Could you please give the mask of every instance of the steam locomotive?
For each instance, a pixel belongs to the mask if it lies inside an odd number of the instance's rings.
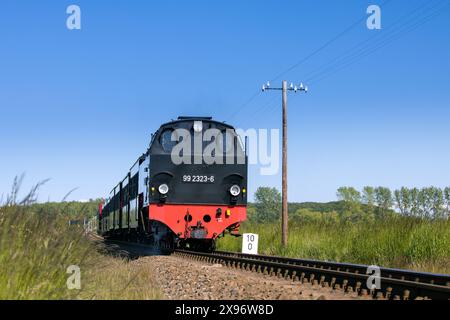
[[[248,163],[246,147],[233,127],[225,123],[216,121],[209,117],[180,117],[176,120],[163,124],[152,136],[148,150],[137,159],[123,179],[111,191],[99,208],[98,233],[107,238],[147,243],[161,247],[176,247],[210,251],[215,249],[215,240],[228,234],[238,237],[240,224],[246,220]]]

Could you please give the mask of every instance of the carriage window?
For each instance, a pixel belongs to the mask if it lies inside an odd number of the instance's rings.
[[[172,130],[168,130],[170,129],[163,131],[160,138],[160,143],[162,147],[165,152],[171,152],[173,147],[176,145],[177,141],[173,141],[171,140]]]

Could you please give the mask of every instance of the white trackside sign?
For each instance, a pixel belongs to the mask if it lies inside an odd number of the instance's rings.
[[[242,253],[249,254],[258,254],[258,234],[244,233],[243,236],[242,249]]]

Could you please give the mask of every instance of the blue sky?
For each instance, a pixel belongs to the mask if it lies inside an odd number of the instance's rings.
[[[384,185],[393,188],[408,186],[450,186],[450,125],[450,0],[392,0],[382,7],[382,30],[369,30],[366,26],[366,10],[369,4],[382,4],[386,0],[306,1],[90,1],[8,1],[2,1],[0,12],[0,151],[0,195],[8,192],[14,176],[25,172],[24,192],[34,183],[47,178],[51,179],[40,191],[40,201],[59,201],[70,189],[79,188],[68,198],[78,200],[103,196],[118,182],[140,154],[145,151],[151,134],[160,124],[180,115],[208,115],[241,128],[281,128],[281,99],[278,93],[257,93],[261,85],[303,59],[352,25],[350,29],[306,61],[274,81],[277,86],[282,79],[297,82],[309,80],[310,93],[289,96],[289,200],[294,201],[330,201],[335,199],[335,191],[340,186]],[[258,186],[280,186],[280,176],[260,176],[258,166],[251,166],[249,190],[252,194]],[[79,5],[82,13],[82,30],[66,29],[66,8],[71,4]],[[363,57],[357,54],[344,61],[346,52],[363,42]],[[327,77],[315,76],[330,60],[335,68]]]

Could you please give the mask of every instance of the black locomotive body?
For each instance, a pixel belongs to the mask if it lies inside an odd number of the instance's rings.
[[[212,249],[217,238],[226,234],[238,235],[240,223],[246,219],[247,189],[247,159],[245,147],[233,127],[227,124],[213,120],[209,117],[179,117],[178,119],[162,125],[153,135],[147,152],[140,157],[130,170],[124,180],[114,188],[99,213],[99,231],[103,236],[127,239],[137,239],[159,245],[170,246],[187,246],[199,249]]]

